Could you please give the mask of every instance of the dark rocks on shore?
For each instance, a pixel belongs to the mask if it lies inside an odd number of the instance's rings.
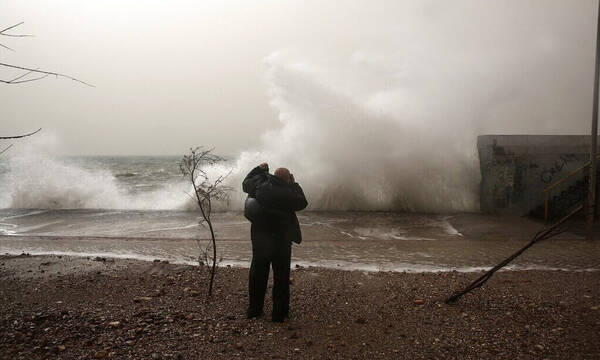
[[[62,268],[55,257],[29,257],[30,267],[36,269],[44,263],[52,262],[45,274],[26,274],[26,267],[14,267],[13,257],[3,257],[0,280],[0,359],[83,358],[106,359],[136,358],[171,359],[291,358],[370,359],[458,358],[465,359],[600,358],[599,328],[600,273],[528,271],[498,273],[489,283],[450,306],[443,304],[444,297],[476,277],[476,273],[440,273],[432,274],[347,272],[313,268],[299,268],[294,271],[290,319],[283,324],[270,323],[268,317],[252,320],[245,319],[247,269],[219,268],[215,295],[210,303],[205,302],[206,281],[194,267],[118,260],[113,264],[95,261],[104,271],[88,271],[87,259],[68,259],[70,265],[80,266],[81,270],[47,277],[48,273]],[[267,296],[266,313],[270,311],[271,302]]]

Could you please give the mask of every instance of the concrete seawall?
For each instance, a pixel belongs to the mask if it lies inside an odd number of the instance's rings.
[[[482,135],[477,137],[481,174],[481,211],[487,213],[507,213],[521,215],[525,215],[543,203],[543,190],[565,176],[570,172],[580,167],[589,160],[590,141],[591,137],[583,135]],[[564,185],[568,187],[570,182],[577,180],[572,179]]]

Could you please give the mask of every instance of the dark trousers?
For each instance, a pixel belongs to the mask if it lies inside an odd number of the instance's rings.
[[[249,275],[249,298],[248,317],[260,316],[263,313],[264,299],[267,287],[270,268],[272,266],[274,279],[272,295],[273,299],[272,321],[281,321],[288,316],[289,311],[290,291],[289,285],[291,254],[291,241],[285,240],[282,233],[277,231],[271,231],[267,228],[262,228],[253,224],[251,228],[252,250],[252,260]]]

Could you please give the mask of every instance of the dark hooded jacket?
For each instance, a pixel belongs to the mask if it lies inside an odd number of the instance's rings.
[[[295,212],[304,209],[308,204],[301,187],[296,183],[290,184],[275,176],[270,174],[265,170],[257,166],[247,175],[243,182],[243,191],[247,193],[249,197],[254,198],[259,202],[262,209],[262,215],[252,225],[262,229],[266,232],[283,234],[284,238],[293,242],[300,243],[302,239],[299,223]]]

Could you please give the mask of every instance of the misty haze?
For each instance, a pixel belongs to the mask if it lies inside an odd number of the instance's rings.
[[[0,358],[150,358],[154,359],[237,358],[409,359],[418,358],[600,358],[599,247],[596,147],[598,86],[598,1],[435,0],[318,2],[314,1],[23,1],[7,0],[0,6],[0,94],[3,106],[0,143],[0,314]]]

